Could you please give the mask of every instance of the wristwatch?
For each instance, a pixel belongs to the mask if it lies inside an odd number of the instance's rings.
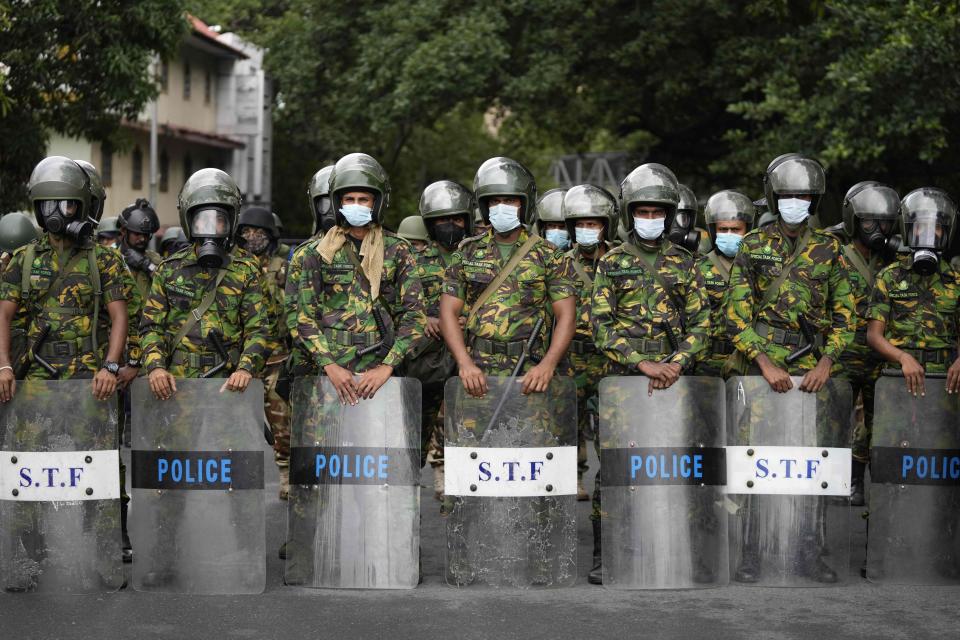
[[[120,366],[117,362],[105,361],[102,367],[110,373],[116,376],[119,372]]]

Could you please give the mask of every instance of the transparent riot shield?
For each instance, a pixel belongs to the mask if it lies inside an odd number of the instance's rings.
[[[619,589],[662,589],[697,588],[724,585],[728,577],[726,512],[723,508],[725,476],[724,385],[720,378],[683,376],[668,389],[648,394],[649,380],[645,377],[607,377],[600,383],[600,420],[603,580],[604,587]]]
[[[101,403],[93,398],[89,378],[59,381],[19,380],[13,400],[0,406],[0,579],[7,592],[88,593],[116,591],[124,584],[121,560],[119,463],[115,398]]]
[[[445,383],[445,495],[453,502],[447,521],[446,580],[451,586],[483,585],[522,587],[556,587],[573,585],[577,574],[577,536],[575,510],[577,485],[576,464],[577,433],[575,384],[572,379],[555,377],[545,393],[521,394],[519,378],[487,377],[488,393],[481,399],[467,395],[458,376]]]
[[[254,379],[244,393],[221,391],[224,379],[176,379],[177,392],[170,400],[158,400],[150,390],[147,380],[141,377],[132,384],[132,426],[130,534],[136,552],[133,568],[133,585],[136,590],[199,594],[260,594],[265,588],[265,519],[263,485],[265,443],[263,433],[263,385]]]
[[[908,394],[903,377],[882,377],[877,382],[870,471],[871,476],[868,530],[867,578],[876,582],[908,584],[960,584],[960,455],[960,397],[946,392],[944,378],[926,377],[924,396]]]
[[[802,378],[792,377],[793,388],[785,393],[775,393],[761,376],[734,377],[727,381],[727,491],[731,499],[727,506],[731,512],[729,530],[731,579],[736,583],[770,586],[824,586],[847,581],[850,561],[850,493],[852,393],[848,382],[831,378],[822,390],[816,394],[799,391]]]
[[[417,587],[419,576],[420,381],[410,378],[390,378],[373,397],[354,406],[340,404],[336,390],[327,377],[296,379],[291,398],[293,411],[288,519],[287,556],[284,577],[286,584],[320,588],[355,588],[408,589]]]

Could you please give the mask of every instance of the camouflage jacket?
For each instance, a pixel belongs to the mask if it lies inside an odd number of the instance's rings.
[[[599,260],[594,261],[585,257],[577,247],[573,247],[565,254],[571,261],[576,277],[575,281],[578,291],[576,332],[574,336],[574,340],[586,342],[592,344],[594,339],[591,317],[591,306],[593,295],[593,285]],[[605,255],[611,250],[609,243]]]
[[[885,322],[885,337],[897,348],[940,350],[944,349],[955,350],[958,338],[958,314],[960,310],[960,275],[945,261],[941,259],[939,273],[924,277],[911,270],[912,256],[899,259],[879,272],[865,318]]]
[[[547,316],[551,311],[553,302],[577,295],[577,284],[575,272],[569,258],[544,240],[539,239],[512,272],[476,313],[474,322],[466,327],[470,338],[480,338],[497,342],[527,341],[538,319],[544,317],[543,337],[547,334]],[[443,293],[462,300],[472,310],[475,302],[509,259],[503,259],[492,230],[484,234],[465,240],[454,254],[445,274]],[[530,238],[525,230],[521,230],[512,250],[516,251]],[[467,347],[473,351],[470,340]]]
[[[718,346],[729,340],[726,331],[725,308],[729,283],[731,260],[716,251],[712,251],[706,255],[698,256],[698,267],[703,278],[709,300],[711,321],[709,334],[711,346],[700,353],[700,361],[707,372],[718,373],[729,355],[716,352]],[[714,261],[720,264],[719,268]]]
[[[210,331],[218,331],[234,368],[242,368],[257,376],[263,367],[271,339],[265,302],[260,286],[260,269],[255,257],[241,249],[234,249],[225,276],[219,286],[213,303],[176,346],[169,344],[187,321],[217,277],[219,270],[200,267],[194,244],[164,259],[155,273],[150,293],[144,308],[140,330],[144,366],[148,372],[158,368],[166,368],[176,377],[197,377],[220,361],[218,354],[206,339]],[[229,364],[222,372],[227,373],[232,369]]]
[[[439,302],[443,287],[445,271],[452,259],[452,253],[446,251],[435,241],[431,241],[424,250],[415,254],[418,274],[422,284],[427,317],[439,318]]]
[[[283,325],[281,329],[285,337],[289,337],[290,353],[290,364],[294,369],[306,366],[309,373],[315,373],[305,351],[305,346],[299,342],[297,328],[299,308],[299,295],[302,284],[303,260],[306,248],[321,238],[322,233],[298,245],[294,250],[286,271],[283,300]]]
[[[27,328],[28,343],[32,344],[44,328],[50,326],[50,331],[44,343],[43,349],[58,348],[71,355],[44,354],[44,358],[59,370],[61,378],[88,377],[99,369],[108,347],[110,322],[106,306],[113,301],[127,301],[133,293],[133,281],[117,250],[101,246],[90,240],[84,247],[73,247],[61,253],[53,249],[48,236],[44,235],[39,241],[16,250],[0,282],[0,299],[12,302],[19,308],[14,321]],[[96,333],[97,353],[92,351],[94,286],[90,276],[89,250],[93,248],[102,293]],[[32,245],[34,256],[30,271],[30,288],[26,300],[23,296],[22,285],[24,255]],[[30,367],[27,378],[50,378],[45,369],[35,364]],[[49,291],[65,267],[70,268],[57,291]]]
[[[754,329],[759,322],[794,333],[801,332],[797,316],[803,314],[813,329],[824,336],[822,354],[836,363],[854,337],[855,316],[854,299],[850,288],[848,268],[841,254],[841,246],[834,236],[810,227],[808,241],[791,267],[791,273],[782,283],[779,289],[762,308],[758,308],[766,293],[781,273],[782,265],[789,260],[794,247],[777,223],[748,233],[744,238],[731,270],[726,317],[728,332],[735,346],[752,363],[760,353],[765,353],[776,366],[786,367],[785,358],[798,347],[776,344],[771,334],[764,338]],[[811,353],[795,362],[789,369],[796,373],[813,369],[817,360]]]
[[[696,258],[686,250],[663,239],[656,254],[654,267],[669,290],[665,291],[644,260],[632,253],[641,249],[632,244],[621,245],[604,255],[599,263],[593,289],[592,309],[594,338],[598,349],[626,371],[635,372],[639,362],[661,360],[672,352],[666,327],[670,326],[678,343],[678,352],[671,360],[686,369],[692,365],[700,352],[706,349],[710,324],[709,304],[701,273],[696,267]],[[651,348],[657,341],[662,347],[657,350]]]
[[[876,255],[865,261],[852,242],[842,248],[848,268],[850,287],[854,300],[856,313],[855,318],[855,338],[844,351],[840,359],[844,375],[856,378],[865,377],[875,378],[879,375],[884,361],[866,342],[866,333],[868,320],[867,315],[871,294],[880,264]]]
[[[371,297],[369,282],[355,267],[349,251],[359,264],[361,259],[350,239],[337,251],[331,264],[325,263],[318,251],[319,241],[308,242],[302,250],[298,292],[296,338],[311,356],[318,368],[334,363],[358,372],[382,362],[396,368],[413,342],[422,335],[426,321],[421,283],[417,275],[417,265],[408,244],[393,233],[384,230],[384,257],[380,288],[380,299],[388,307],[381,317],[393,334],[394,343],[383,359],[374,351],[358,359],[357,353],[363,346],[342,344],[339,339],[327,339],[334,334],[341,336],[379,335],[373,311],[375,302]],[[377,303],[377,308],[382,309],[384,305]]]
[[[260,268],[261,278],[261,287],[268,323],[267,335],[269,339],[270,355],[267,356],[271,363],[284,359],[287,351],[285,335],[286,318],[284,309],[285,299],[285,291],[288,263],[284,260],[276,256],[265,255],[260,257],[254,256]]]

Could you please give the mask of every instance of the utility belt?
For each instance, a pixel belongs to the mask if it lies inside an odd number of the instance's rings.
[[[626,340],[629,346],[639,353],[646,355],[669,355],[674,351],[669,342],[666,338],[657,339],[641,338],[627,338]]]
[[[711,353],[716,356],[720,355],[727,356],[732,354],[735,352],[735,348],[731,340],[724,338],[713,338],[711,344]]]
[[[93,352],[94,348],[93,339],[91,335],[86,337],[67,340],[45,340],[36,352],[44,359],[62,359],[73,358],[79,355]],[[98,343],[101,347],[106,345],[105,338]]]
[[[220,364],[220,358],[217,354],[188,352],[182,349],[177,349],[173,354],[171,361],[171,366],[183,366],[198,370],[207,369]],[[231,370],[235,367],[239,360],[240,352],[235,348],[227,349],[228,361],[225,368]]]
[[[381,341],[378,332],[353,332],[335,329],[325,328],[322,332],[327,341],[343,346],[349,347],[352,346],[362,348],[372,346]]]
[[[591,341],[578,339],[575,339],[571,341],[569,349],[571,353],[579,355],[588,355],[598,353],[595,343]]]
[[[901,347],[901,350],[908,354],[915,359],[921,364],[951,365],[956,358],[956,350],[952,348],[930,349],[914,349]]]
[[[498,341],[472,336],[470,340],[470,344],[473,351],[491,355],[499,354],[511,357],[519,357],[523,352],[527,339],[508,341]],[[540,342],[539,338],[535,343],[534,349],[535,351]]]
[[[755,332],[762,338],[767,339],[774,343],[782,346],[797,347],[803,346],[807,344],[806,339],[801,331],[781,328],[770,325],[768,323],[760,321],[755,324]],[[819,348],[823,346],[823,334],[817,333],[814,338],[814,347]]]

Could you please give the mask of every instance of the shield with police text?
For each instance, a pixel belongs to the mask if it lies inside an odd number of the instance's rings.
[[[649,380],[643,376],[605,378],[600,385],[600,468],[601,472],[603,583],[607,588],[632,589],[667,589],[711,587],[726,584],[728,576],[726,512],[723,508],[725,476],[724,385],[720,378],[683,376],[669,388],[648,393]]]
[[[947,393],[944,378],[926,377],[924,394],[916,396],[907,393],[903,377],[884,377],[877,381],[871,453],[867,558],[867,578],[876,582],[908,584],[960,584],[960,429],[960,396]]]
[[[577,445],[575,384],[571,378],[554,377],[545,393],[522,394],[521,378],[487,377],[487,394],[479,398],[468,395],[459,376],[448,381],[445,388],[445,494],[452,507],[446,521],[447,538],[446,581],[453,586],[481,585],[523,587],[556,587],[573,585],[577,574],[576,494],[577,490],[576,456]]]
[[[852,393],[848,382],[831,378],[817,394],[800,390],[802,377],[792,377],[792,390],[777,394],[761,376],[731,377],[726,383],[727,477],[731,579],[737,583],[770,586],[826,586],[842,582],[848,578],[850,559],[850,500]]]
[[[116,591],[124,585],[121,558],[119,462],[115,397],[100,403],[93,398],[90,379],[57,381],[19,380],[13,400],[0,406],[0,581],[7,592],[88,593]]]
[[[291,398],[293,408],[285,584],[319,588],[411,589],[418,585],[419,573],[420,382],[415,379],[392,377],[369,399],[360,400],[356,405],[342,404],[329,377],[296,379]]]
[[[133,422],[132,427],[131,482],[133,491],[128,525],[134,549],[133,584],[136,590],[197,594],[260,594],[265,586],[264,458],[263,385],[254,379],[243,393],[221,391],[224,379],[176,379],[176,393],[169,400],[157,400],[144,377],[132,383]]]

